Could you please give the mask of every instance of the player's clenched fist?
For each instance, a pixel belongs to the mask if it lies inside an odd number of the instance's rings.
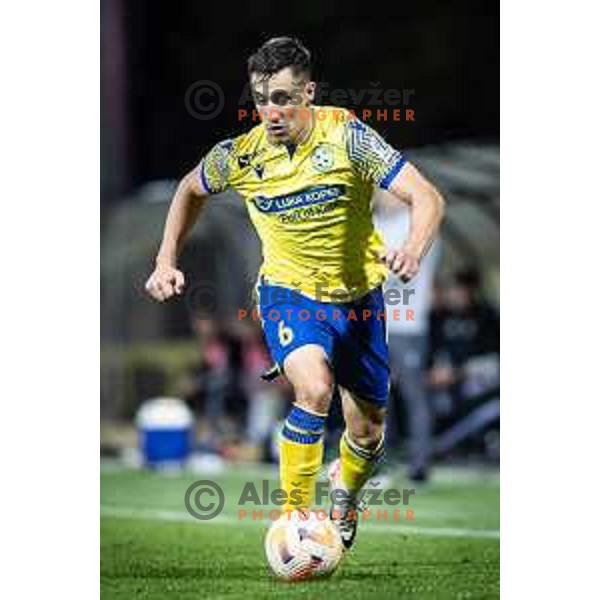
[[[402,249],[390,249],[381,255],[381,260],[395,275],[399,276],[402,281],[406,283],[412,279],[418,274],[420,263],[420,261],[418,257],[405,251]]]
[[[183,291],[185,280],[183,273],[175,267],[168,265],[157,265],[154,271],[148,279],[145,285],[145,289],[151,297],[160,302],[164,302],[175,295],[180,295]]]

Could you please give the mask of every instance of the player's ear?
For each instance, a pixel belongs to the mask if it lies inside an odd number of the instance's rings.
[[[309,102],[313,102],[315,97],[316,87],[316,82],[312,81],[310,81],[306,83],[305,93],[309,101]]]

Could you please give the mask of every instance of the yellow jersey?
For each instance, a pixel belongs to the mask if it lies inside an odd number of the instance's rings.
[[[308,297],[322,301],[346,301],[360,297],[381,284],[387,278],[387,270],[378,256],[384,247],[382,236],[373,226],[371,204],[374,184],[386,189],[405,163],[404,157],[371,128],[357,119],[346,109],[334,107],[312,107],[314,124],[307,139],[295,146],[277,145],[268,141],[264,125],[258,125],[248,132],[233,139],[223,141],[213,147],[200,163],[199,173],[204,189],[212,194],[232,188],[244,198],[248,211],[262,244],[263,261],[260,271],[264,281],[296,290]]]

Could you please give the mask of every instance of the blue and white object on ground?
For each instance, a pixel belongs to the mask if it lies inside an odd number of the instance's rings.
[[[145,465],[156,467],[182,466],[189,457],[192,451],[194,436],[194,418],[192,412],[183,401],[173,398],[157,398],[146,401],[139,409],[136,418],[142,456]]]

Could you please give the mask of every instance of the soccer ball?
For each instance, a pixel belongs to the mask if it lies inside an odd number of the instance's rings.
[[[343,544],[336,527],[323,511],[295,511],[291,514],[285,513],[271,525],[265,540],[265,549],[268,562],[276,577],[286,581],[295,581],[327,576],[333,573],[339,564],[344,552]]]

